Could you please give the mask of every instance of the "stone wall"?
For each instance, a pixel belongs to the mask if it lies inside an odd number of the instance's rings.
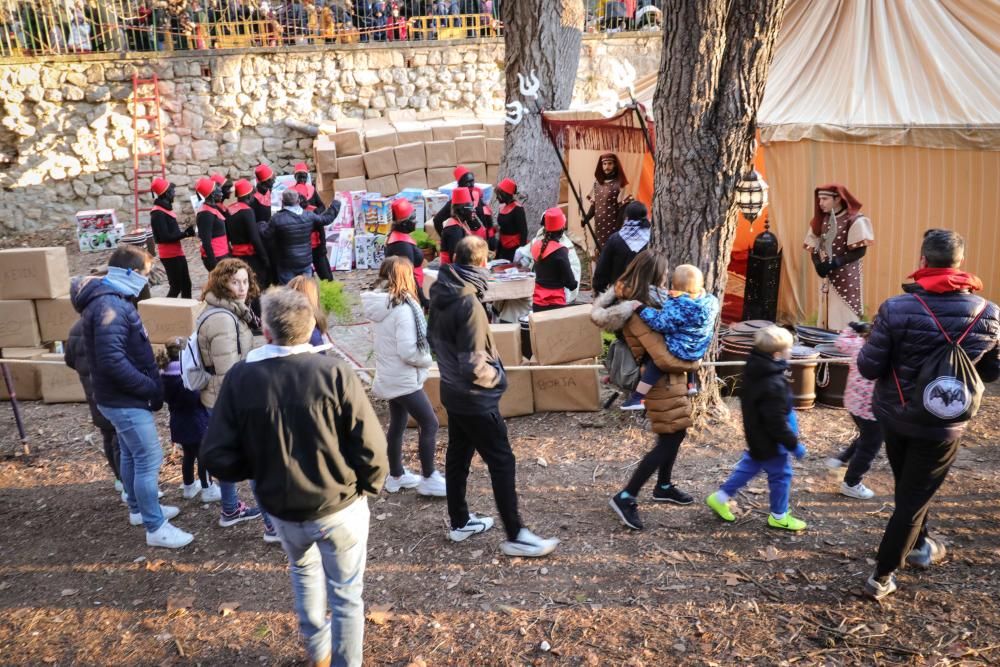
[[[503,40],[489,40],[470,43],[430,43],[383,47],[363,45],[224,52],[192,52],[168,55],[64,57],[44,64],[28,62],[0,65],[0,223],[2,231],[24,231],[72,224],[75,211],[96,208],[117,208],[121,221],[131,222],[133,121],[129,99],[132,94],[132,74],[158,75],[168,173],[184,199],[197,178],[214,170],[243,178],[262,158],[281,172],[302,159],[311,160],[312,138],[285,126],[286,118],[312,123],[343,118],[439,117],[445,113],[501,115],[504,111]],[[625,60],[632,63],[639,77],[655,72],[659,64],[660,33],[584,37],[575,97],[583,101],[599,101],[601,92],[619,85]],[[148,129],[148,122],[139,119],[139,133]]]

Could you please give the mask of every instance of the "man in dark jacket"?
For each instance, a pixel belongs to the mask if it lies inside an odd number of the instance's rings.
[[[447,502],[451,525],[449,538],[457,542],[492,528],[493,519],[469,513],[466,501],[467,479],[473,455],[478,451],[489,469],[495,500],[508,537],[500,547],[506,555],[536,557],[546,555],[555,549],[558,539],[542,539],[523,526],[519,515],[515,479],[515,459],[509,441],[505,422],[499,411],[499,401],[507,386],[506,374],[499,358],[482,302],[487,288],[488,275],[485,269],[488,253],[486,241],[469,235],[458,244],[452,263],[443,267],[430,291],[430,318],[428,337],[437,358],[441,377],[440,396],[449,418],[449,443],[446,460]]]
[[[339,202],[335,200],[323,214],[319,215],[302,209],[300,205],[300,196],[297,191],[289,189],[282,194],[282,210],[273,216],[264,231],[264,238],[273,245],[278,281],[282,286],[298,275],[313,276],[313,257],[311,243],[311,236],[314,231],[322,233],[324,227],[335,220],[339,211]]]
[[[905,563],[922,570],[945,557],[945,546],[927,535],[927,515],[930,504],[956,457],[965,422],[941,422],[935,425],[918,424],[906,417],[906,403],[922,399],[913,396],[922,365],[934,351],[947,344],[946,338],[960,343],[984,382],[994,382],[1000,375],[998,344],[1000,337],[1000,310],[996,305],[972,293],[983,288],[980,279],[959,269],[964,259],[965,240],[953,231],[932,229],[925,233],[921,249],[920,268],[910,276],[915,282],[903,286],[904,294],[884,301],[873,323],[871,335],[857,358],[859,374],[876,382],[872,408],[884,432],[887,456],[895,479],[895,508],[879,546],[874,574],[866,581],[865,592],[876,600],[896,591],[894,571]]]
[[[115,427],[121,452],[120,473],[128,499],[131,525],[145,525],[147,545],[179,549],[191,542],[193,536],[170,524],[169,520],[178,514],[178,508],[158,504],[158,476],[163,455],[152,413],[163,407],[163,389],[152,349],[134,302],[147,285],[152,259],[144,250],[128,245],[116,249],[109,260],[107,277],[86,279],[79,287],[72,304],[81,315],[83,339],[94,398],[99,410]]]
[[[356,375],[335,358],[316,354],[308,342],[315,325],[314,311],[303,293],[280,288],[262,296],[264,334],[269,344],[252,352],[227,372],[202,445],[201,460],[211,473],[224,481],[254,480],[258,502],[270,514],[289,560],[300,625],[313,664],[361,666],[364,617],[362,594],[369,521],[368,496],[378,496],[388,471],[387,444],[380,423]],[[334,623],[327,619],[327,589]]]
[[[637,254],[648,246],[651,227],[646,206],[642,202],[632,201],[625,208],[625,220],[620,230],[612,234],[601,251],[595,268],[592,284],[594,295],[599,294],[614,285]]]

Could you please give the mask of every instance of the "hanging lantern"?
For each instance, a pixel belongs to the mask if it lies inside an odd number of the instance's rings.
[[[761,212],[768,204],[768,186],[755,169],[746,174],[736,186],[736,202],[744,218],[752,224]]]

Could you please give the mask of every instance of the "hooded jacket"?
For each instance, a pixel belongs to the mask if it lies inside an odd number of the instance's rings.
[[[477,296],[475,287],[462,279],[453,266],[447,264],[439,272],[436,282],[430,287],[430,319],[428,337],[437,359],[441,378],[440,397],[445,409],[456,414],[481,414],[498,409],[500,399],[507,386],[506,374],[500,360],[485,311]]]
[[[298,213],[285,208],[274,214],[264,231],[264,238],[274,246],[275,260],[280,270],[297,271],[311,266],[313,262],[311,236],[314,231],[322,232],[323,228],[335,220],[339,211],[339,202],[334,201],[328,209],[321,215],[306,211]]]
[[[740,398],[745,438],[750,456],[756,460],[766,460],[782,454],[779,444],[791,451],[797,447],[798,437],[790,424],[789,415],[792,410],[792,403],[790,383],[785,374],[788,369],[787,362],[775,359],[770,355],[754,350],[749,356],[742,377]]]
[[[699,361],[682,361],[669,352],[662,334],[651,329],[636,313],[627,320],[623,331],[624,339],[637,363],[641,364],[648,355],[648,363],[654,363],[664,374],[646,395],[645,403],[646,413],[651,425],[651,430],[656,433],[674,433],[689,428],[692,424],[692,405],[687,393],[687,373],[695,371],[701,366]]]
[[[89,367],[87,360],[83,329],[83,320],[78,319],[71,328],[68,334],[64,350],[64,361],[68,367],[76,371],[80,379],[90,411],[93,424],[102,431],[114,431],[114,427],[97,408],[94,400]],[[75,293],[77,287],[75,283],[70,290]]]
[[[101,278],[93,277],[82,281],[72,301],[74,307],[81,316],[83,340],[94,399],[97,405],[121,408],[138,408],[156,411],[162,407],[163,391],[158,369],[149,340],[133,301]]]
[[[372,389],[373,394],[380,399],[389,400],[421,390],[433,361],[429,349],[425,351],[418,350],[418,327],[412,308],[405,304],[392,306],[386,292],[366,292],[361,295],[363,310],[366,316],[375,323],[375,349],[376,371]]]

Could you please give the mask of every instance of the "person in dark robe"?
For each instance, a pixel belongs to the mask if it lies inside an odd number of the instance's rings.
[[[592,203],[585,217],[593,221],[593,226],[598,246],[602,249],[611,236],[621,227],[623,207],[632,199],[625,191],[628,182],[617,155],[611,153],[601,154],[595,170],[595,182],[587,199]]]

